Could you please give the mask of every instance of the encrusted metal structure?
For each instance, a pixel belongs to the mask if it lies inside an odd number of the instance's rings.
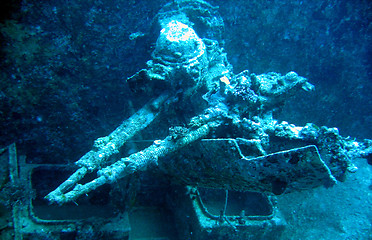
[[[188,159],[187,167],[189,176],[184,176],[188,185],[197,185],[201,182],[206,186],[216,186],[242,190],[269,191],[269,184],[274,185],[280,182],[291,189],[313,187],[325,182],[329,185],[335,184],[337,178],[343,177],[347,169],[352,171],[354,167],[349,159],[348,151],[357,152],[363,144],[358,144],[339,136],[337,129],[319,128],[313,124],[299,127],[273,119],[272,114],[280,108],[288,96],[301,90],[310,91],[314,88],[306,79],[292,72],[282,76],[276,73],[257,75],[244,71],[238,75],[233,74],[220,40],[221,32],[212,33],[217,27],[220,32],[223,25],[221,19],[213,7],[202,1],[179,1],[165,6],[157,16],[161,29],[152,58],[148,63],[148,68],[140,71],[127,81],[133,92],[144,93],[154,99],[123,123],[109,136],[97,139],[92,150],[82,157],[77,163],[79,169],[67,180],[46,197],[49,201],[63,204],[91,191],[106,183],[111,183],[135,172],[160,165],[168,167],[161,168],[165,173],[179,177],[180,164]],[[184,126],[172,126],[169,136],[161,140],[157,140],[150,146],[110,164],[109,157],[120,153],[120,148],[137,133],[152,123],[155,119],[165,117],[176,108],[193,108],[194,115],[180,116],[180,122],[184,122]],[[203,165],[208,157],[201,153],[200,149],[192,151],[187,147],[196,141],[213,135],[216,131],[222,136],[227,135],[240,138],[239,142],[250,149],[247,156],[242,155],[236,140],[232,139],[233,146],[239,154],[211,146],[206,151],[218,152],[222,159],[208,163],[215,174],[213,178],[203,172],[207,170],[193,165],[196,159],[191,157],[196,152],[203,155],[197,159]],[[82,185],[78,183],[87,173],[98,170],[98,178]],[[179,155],[182,148],[187,148],[183,150],[182,159],[171,162],[167,156],[171,154]],[[220,179],[216,176],[226,175],[225,168],[230,169],[230,175]],[[206,37],[202,38],[197,35],[198,30],[205,32]],[[224,147],[225,141],[213,141]],[[321,159],[319,151],[325,155],[325,159]],[[350,148],[345,150],[345,143]],[[291,145],[301,148],[293,149]],[[288,152],[274,153],[283,150]],[[193,25],[199,28],[194,30]],[[278,142],[282,145],[279,149]]]
[[[274,204],[270,200],[271,196],[312,188],[324,185],[328,187],[343,179],[348,171],[353,172],[357,170],[352,162],[353,158],[371,156],[371,141],[359,142],[340,136],[336,128],[319,127],[310,123],[302,127],[274,119],[273,114],[281,108],[288,97],[301,91],[311,91],[315,88],[307,80],[293,72],[282,75],[275,73],[256,75],[246,70],[238,74],[233,73],[223,48],[223,22],[216,9],[203,1],[190,1],[182,0],[166,4],[156,17],[160,31],[156,46],[147,67],[128,79],[127,83],[133,92],[147,96],[150,101],[109,135],[96,140],[91,150],[75,163],[79,168],[64,182],[45,197],[51,203],[63,204],[74,201],[107,183],[115,183],[122,179],[128,179],[128,189],[132,185],[131,176],[145,171],[158,173],[164,179],[187,187],[176,187],[171,184],[170,191],[162,194],[167,196],[167,203],[176,216],[180,236],[185,240],[194,232],[193,239],[205,239],[212,236],[216,239],[240,237],[246,239],[257,237],[273,240],[286,224]],[[158,123],[160,130],[170,118],[175,118],[179,124],[169,126],[168,135],[153,136],[153,143],[136,152],[125,151],[125,145],[146,128]],[[247,214],[244,205],[239,212],[229,215],[226,209],[229,204],[229,192],[240,198],[254,199],[265,203],[263,213]],[[216,201],[223,207],[219,213],[211,213],[211,209],[216,209]],[[216,194],[207,188],[218,189]],[[188,215],[190,219],[183,218],[182,214]],[[222,193],[224,198],[215,198]]]

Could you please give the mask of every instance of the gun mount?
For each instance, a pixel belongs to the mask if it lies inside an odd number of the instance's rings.
[[[358,170],[352,163],[352,158],[371,156],[371,141],[360,142],[340,136],[336,128],[320,127],[310,123],[302,127],[274,119],[273,114],[280,109],[291,95],[314,90],[314,86],[294,72],[285,74],[271,73],[256,75],[247,70],[235,75],[223,49],[223,21],[215,8],[203,1],[190,1],[185,0],[171,2],[162,8],[156,18],[160,32],[152,58],[147,63],[147,68],[141,70],[126,81],[133,93],[145,95],[150,101],[107,136],[96,140],[92,149],[76,162],[78,169],[54,190],[45,197],[49,202],[61,205],[72,202],[108,183],[114,183],[126,178],[128,191],[137,183],[130,177],[146,170],[152,171],[173,184],[167,194],[170,207],[177,202],[183,206],[173,206],[176,216],[182,215],[181,211],[187,211],[200,223],[189,227],[200,234],[198,239],[222,232],[232,236],[264,236],[268,239],[286,225],[271,200],[271,196],[318,187],[324,185],[328,187],[345,178],[346,173]],[[243,199],[250,198],[265,203],[263,213],[257,213],[242,206],[241,212],[229,213],[226,209],[229,197]],[[150,144],[137,151],[128,151],[126,145],[134,138],[152,127]],[[213,204],[209,205],[217,195],[222,199],[221,212],[212,212]],[[123,216],[126,228],[120,237],[126,235],[128,230],[128,215]],[[186,236],[191,232],[182,228],[181,235]],[[76,231],[69,222],[63,221],[65,225]],[[22,176],[33,175],[32,170]],[[39,224],[46,223],[36,218]],[[264,226],[271,226],[270,231]],[[186,221],[180,217],[182,224]],[[63,231],[57,228],[53,231]]]

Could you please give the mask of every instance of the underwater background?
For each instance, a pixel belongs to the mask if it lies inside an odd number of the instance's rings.
[[[150,57],[159,33],[152,20],[167,0],[134,0],[116,1],[102,0],[68,1],[54,0],[46,1],[2,1],[0,21],[1,46],[0,53],[0,147],[16,142],[19,153],[27,156],[27,163],[42,164],[72,164],[91,148],[93,141],[99,137],[107,135],[145,103],[145,99],[135,96],[128,88],[126,79],[145,66]],[[225,51],[235,74],[247,69],[253,73],[277,72],[283,74],[294,71],[308,79],[315,87],[315,92],[297,95],[288,100],[282,112],[276,114],[275,118],[299,125],[310,122],[320,126],[337,127],[342,135],[362,140],[372,136],[372,2],[368,0],[317,0],[309,1],[287,0],[241,0],[227,1],[209,0],[210,5],[217,6],[225,25],[223,37]],[[278,200],[278,205],[288,224],[281,239],[372,239],[372,192],[371,164],[359,159],[356,163],[359,169],[344,182],[330,189],[319,189],[286,195]]]

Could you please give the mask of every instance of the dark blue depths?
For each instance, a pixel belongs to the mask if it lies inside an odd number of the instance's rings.
[[[108,134],[148,100],[146,96],[136,96],[128,87],[126,79],[145,66],[150,58],[160,29],[152,22],[159,9],[168,2],[164,0],[120,1],[77,1],[39,1],[25,0],[6,3],[0,19],[1,47],[0,100],[0,147],[16,142],[20,152],[26,155],[28,163],[72,163],[91,148],[94,139]],[[228,59],[237,74],[245,69],[258,74],[272,71],[284,74],[290,71],[295,71],[315,85],[316,90],[309,94],[300,94],[291,98],[276,118],[300,125],[310,122],[320,126],[338,127],[342,135],[363,139],[372,137],[372,69],[371,65],[372,5],[368,0],[349,1],[345,0],[313,1],[282,0],[262,1],[258,0],[248,1],[243,0],[223,1],[214,0],[209,3],[218,7],[225,24],[224,41]],[[303,217],[284,210],[294,227],[306,222],[311,222],[311,226],[319,230],[320,226],[311,221],[311,214],[327,214],[325,206],[319,206],[320,211],[298,210]],[[371,188],[368,175],[371,162],[360,162],[361,172],[355,179],[366,183],[355,190],[370,194]],[[322,190],[312,194],[296,195],[298,201],[302,200],[304,206],[311,206],[308,200],[322,195]],[[338,232],[347,232],[350,228],[341,226],[353,221],[335,222],[325,222]],[[143,138],[163,137],[167,134],[152,127]],[[357,199],[355,195],[342,189],[333,193],[335,197]],[[371,229],[358,225],[361,238],[368,239]],[[372,200],[360,196],[361,205]],[[291,229],[299,237],[302,229]],[[286,206],[290,205],[284,198],[279,204]],[[170,120],[163,125],[179,124]],[[184,108],[180,114],[191,115]],[[351,239],[359,239],[353,234]],[[324,197],[325,202],[332,200]],[[350,202],[353,206],[358,202]]]

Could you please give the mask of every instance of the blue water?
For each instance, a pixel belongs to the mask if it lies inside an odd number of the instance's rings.
[[[67,1],[56,0],[44,1],[24,0],[5,3],[0,18],[1,48],[0,103],[0,147],[16,142],[19,155],[25,155],[27,164],[64,164],[71,165],[83,155],[90,150],[95,139],[107,135],[148,101],[152,96],[134,94],[125,80],[146,66],[154,49],[160,29],[155,16],[168,0],[84,1],[75,0]],[[229,1],[211,0],[209,4],[220,7],[216,10],[223,21],[225,27],[215,36],[227,54],[227,59],[232,66],[235,75],[245,70],[257,74],[276,72],[284,75],[293,70],[316,87],[313,92],[291,96],[280,112],[276,112],[274,118],[301,126],[309,122],[319,126],[338,127],[341,136],[354,138],[359,141],[372,138],[372,50],[371,46],[372,30],[372,3],[367,0],[328,0],[301,1],[295,0],[250,1],[240,0]],[[372,239],[371,165],[364,159],[355,159],[355,165],[360,169],[329,191],[323,188],[283,196],[278,202],[288,226],[280,239]],[[162,139],[167,135],[168,127],[184,125],[187,118],[194,115],[194,110],[182,105],[174,114],[180,118],[156,122],[160,128],[153,127],[135,140],[145,145],[148,140]],[[45,181],[58,177],[55,186],[64,181],[68,174],[53,173]],[[199,37],[211,37],[210,33],[199,28]],[[139,147],[134,143],[124,150],[131,153]],[[144,202],[152,200],[144,192],[140,193]],[[40,202],[47,191],[36,194]],[[203,24],[196,18],[195,30]],[[36,186],[41,189],[45,187],[40,180]],[[102,204],[97,198],[94,204]],[[155,194],[154,199],[162,197]],[[102,194],[108,194],[107,188]],[[111,201],[105,198],[105,203]]]

